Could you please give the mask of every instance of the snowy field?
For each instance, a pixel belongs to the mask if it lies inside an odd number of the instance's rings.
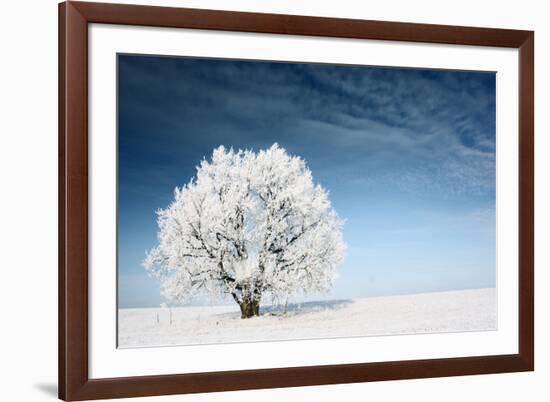
[[[169,309],[156,308],[119,310],[119,348],[135,347],[259,341],[385,335],[470,331],[495,330],[497,326],[496,289],[490,288],[435,293],[311,302],[289,305],[284,315],[282,307],[262,306],[260,317],[241,320],[238,305],[172,308],[172,324]]]

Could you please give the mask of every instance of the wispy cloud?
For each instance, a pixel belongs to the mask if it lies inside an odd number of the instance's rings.
[[[121,107],[122,121],[127,116],[139,121],[142,128],[148,126],[162,137],[164,142],[176,146],[184,141],[183,151],[205,143],[237,143],[248,147],[263,146],[266,138],[275,138],[293,151],[300,152],[320,170],[327,166],[327,157],[332,161],[330,168],[350,172],[355,171],[389,181],[408,191],[430,187],[435,191],[492,193],[495,180],[495,76],[489,73],[459,72],[305,64],[263,63],[173,58],[157,63],[155,58],[139,58],[125,57],[120,62],[121,72],[128,76],[120,90],[131,93],[134,87],[142,88]],[[160,148],[154,136],[143,137],[144,146]],[[334,155],[320,155],[319,149],[337,150]],[[169,149],[158,149],[169,158],[174,158]]]

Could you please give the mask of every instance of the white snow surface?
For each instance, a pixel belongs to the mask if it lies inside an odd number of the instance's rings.
[[[119,309],[118,322],[119,348],[263,341],[368,336],[497,330],[497,307],[496,288],[479,289],[405,295],[319,301],[289,304],[286,313],[279,306],[262,306],[260,316],[241,320],[238,305],[187,307],[172,308],[172,324],[168,308]]]

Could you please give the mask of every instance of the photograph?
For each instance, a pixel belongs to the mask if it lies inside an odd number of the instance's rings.
[[[147,55],[119,53],[117,63],[117,348],[151,347],[464,332],[497,330],[496,195],[496,73],[492,71],[468,71],[398,67]]]

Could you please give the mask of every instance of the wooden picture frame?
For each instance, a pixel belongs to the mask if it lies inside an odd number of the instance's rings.
[[[128,397],[345,383],[527,371],[534,370],[534,59],[534,32],[527,31],[343,19],[114,4],[74,2],[59,4],[59,397],[64,400],[79,400]],[[519,48],[519,258],[518,262],[519,282],[519,353],[510,355],[485,356],[268,369],[99,379],[90,379],[88,373],[88,66],[88,27],[91,23],[233,31],[413,42]]]

